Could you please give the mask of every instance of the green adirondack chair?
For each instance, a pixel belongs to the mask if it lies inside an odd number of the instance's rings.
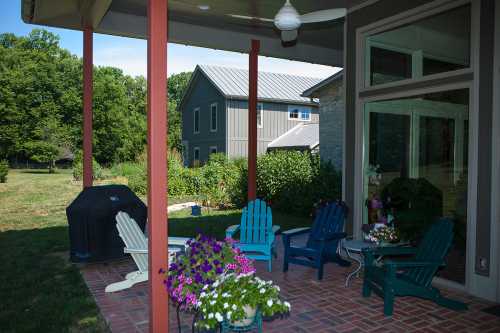
[[[393,315],[394,296],[411,296],[423,298],[433,301],[437,304],[455,310],[467,310],[467,305],[463,303],[443,297],[438,289],[431,285],[433,278],[439,267],[445,265],[445,258],[453,239],[453,222],[446,218],[442,218],[429,228],[420,244],[417,248],[403,247],[388,247],[368,248],[362,249],[365,261],[365,273],[362,293],[363,297],[369,297],[373,291],[384,299],[384,314],[388,316]],[[376,257],[381,256],[396,256],[399,255],[414,255],[410,258],[402,261],[384,260],[381,266],[376,264]]]

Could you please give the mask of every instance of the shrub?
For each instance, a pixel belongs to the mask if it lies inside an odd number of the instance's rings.
[[[268,154],[262,155],[258,158],[257,167],[257,192],[258,196],[271,203],[273,207],[290,212],[306,215],[310,213],[314,204],[320,200],[332,200],[340,198],[341,176],[333,167],[330,163],[321,163],[318,155],[312,155],[308,152],[284,151],[277,151]]]
[[[75,158],[73,162],[73,179],[79,181],[83,179],[83,155],[81,151],[79,151],[75,154]],[[93,179],[95,180],[104,178],[103,171],[103,169],[97,161],[93,157],[93,164],[92,162],[93,172]]]
[[[1,160],[0,163],[0,183],[4,183],[7,181],[7,177],[9,169],[9,166],[7,160]]]

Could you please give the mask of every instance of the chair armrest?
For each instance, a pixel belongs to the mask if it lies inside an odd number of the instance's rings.
[[[296,228],[292,229],[282,232],[282,235],[288,237],[292,237],[310,232],[311,228],[309,227],[305,227],[301,228]]]
[[[148,254],[148,249],[140,249],[128,248],[124,248],[124,253],[135,254]]]
[[[384,267],[385,265],[397,268],[412,268],[417,267],[436,266],[440,266],[445,265],[445,261],[422,261],[418,260],[404,261],[398,261],[388,260],[384,261]]]
[[[362,251],[365,256],[368,254],[375,255],[409,255],[416,254],[417,250],[417,248],[413,247],[396,247],[398,246],[390,247],[385,246],[383,247],[363,248]]]
[[[280,230],[280,226],[278,225],[273,225],[272,228],[272,232],[275,234],[279,232]]]
[[[334,233],[327,236],[326,237],[322,237],[316,240],[323,241],[328,241],[339,240],[344,238],[347,237],[347,233],[343,232],[339,232],[341,233]]]
[[[240,225],[232,225],[226,228],[226,238],[232,238],[235,233],[240,229]]]

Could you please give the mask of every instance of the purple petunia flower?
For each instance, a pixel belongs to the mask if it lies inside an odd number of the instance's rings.
[[[206,261],[201,267],[202,271],[206,273],[210,271],[212,269],[212,265],[211,265]]]
[[[222,267],[217,267],[216,270],[217,275],[218,274],[222,274],[223,272],[223,271]]]
[[[172,263],[170,266],[169,271],[174,271],[178,270],[178,265],[176,263]]]
[[[216,259],[216,260],[213,261],[213,264],[217,266],[218,265],[220,265],[220,261]]]

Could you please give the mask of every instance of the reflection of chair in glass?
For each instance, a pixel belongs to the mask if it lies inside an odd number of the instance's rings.
[[[450,219],[443,218],[432,225],[425,235],[417,248],[399,247],[390,247],[368,248],[362,249],[365,260],[365,270],[363,288],[363,297],[369,297],[372,291],[384,298],[384,315],[393,315],[394,296],[414,296],[430,300],[442,306],[455,310],[464,310],[468,308],[466,304],[443,297],[438,290],[430,284],[439,267],[445,266],[445,258],[452,243],[453,237],[453,224]],[[385,260],[382,266],[378,266],[376,256],[385,256],[408,255],[415,254],[413,258],[402,261]]]
[[[411,241],[417,241],[432,222],[437,218],[442,216],[443,210],[443,196],[442,191],[425,179],[396,178],[382,190],[381,196],[386,208],[391,211],[396,220],[395,224],[403,239]]]

